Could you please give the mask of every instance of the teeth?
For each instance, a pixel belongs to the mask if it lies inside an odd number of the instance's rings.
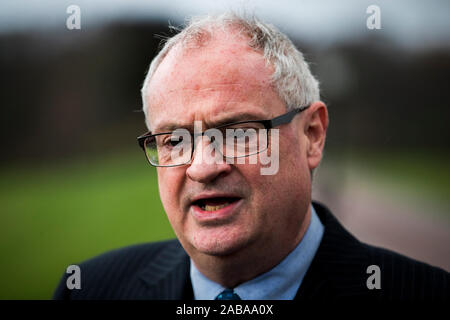
[[[206,205],[202,206],[202,210],[207,211],[216,211],[225,207],[229,205],[229,202],[227,202],[225,203],[220,205],[214,206],[210,205]]]

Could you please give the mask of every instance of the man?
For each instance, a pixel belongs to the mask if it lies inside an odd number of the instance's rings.
[[[321,299],[449,299],[449,274],[443,270],[407,258],[395,253],[361,243],[344,229],[326,207],[311,200],[312,174],[321,161],[328,124],[327,108],[320,100],[318,85],[302,55],[287,37],[271,26],[254,19],[246,19],[232,13],[192,20],[186,28],[169,40],[151,65],[142,90],[146,122],[150,132],[138,139],[151,165],[158,166],[158,181],[162,203],[178,240],[135,246],[106,253],[80,265],[82,277],[80,290],[67,290],[65,276],[54,294],[57,299]],[[273,163],[262,163],[262,154],[276,162],[276,167],[268,173],[262,171]],[[220,134],[226,135],[222,140],[216,140]]]

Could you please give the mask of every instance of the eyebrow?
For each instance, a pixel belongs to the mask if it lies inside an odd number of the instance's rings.
[[[192,130],[194,126],[192,125],[194,124],[184,125],[180,124],[176,124],[172,123],[174,124],[164,124],[158,127],[154,130],[151,132],[156,134],[159,133],[168,133],[174,131],[174,130],[183,128],[185,129]]]
[[[214,121],[208,122],[208,128],[214,128],[226,124],[244,121],[261,120],[267,120],[262,115],[248,112],[236,114],[226,116],[220,119]],[[154,133],[158,133],[171,132],[177,129],[183,128],[193,130],[194,128],[193,123],[187,124],[166,123],[162,125],[157,128]]]

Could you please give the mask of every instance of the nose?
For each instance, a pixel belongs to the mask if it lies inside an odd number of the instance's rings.
[[[231,164],[226,163],[222,155],[215,151],[215,154],[212,154],[211,147],[212,146],[208,147],[210,143],[206,137],[201,137],[198,141],[196,146],[194,150],[193,158],[191,163],[186,171],[187,176],[192,180],[198,182],[203,183],[207,183],[211,182],[218,177],[226,174],[231,171]]]

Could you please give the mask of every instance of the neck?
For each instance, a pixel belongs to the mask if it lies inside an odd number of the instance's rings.
[[[311,218],[311,210],[310,206],[300,226],[295,233],[290,234],[287,231],[283,239],[268,239],[262,243],[256,242],[232,254],[224,256],[214,256],[201,253],[191,254],[190,255],[198,270],[209,279],[227,288],[233,288],[262,274],[269,271],[283,260],[289,253],[293,251],[303,238],[308,228]]]

